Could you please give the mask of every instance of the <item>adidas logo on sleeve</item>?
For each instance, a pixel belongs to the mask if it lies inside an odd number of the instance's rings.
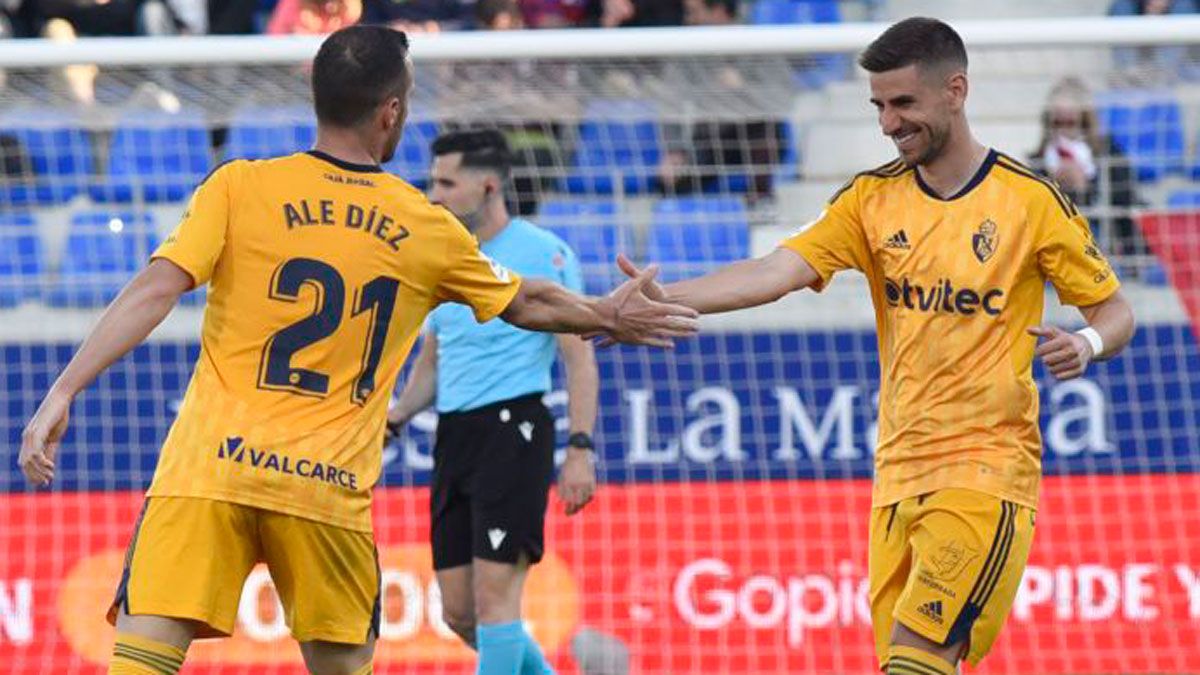
[[[884,248],[910,250],[911,248],[905,231],[901,229],[886,239],[884,243]]]

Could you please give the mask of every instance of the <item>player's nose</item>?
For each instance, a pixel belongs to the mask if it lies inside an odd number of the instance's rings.
[[[893,112],[885,110],[879,113],[879,123],[883,134],[887,136],[891,136],[899,132],[903,126],[902,121],[898,115]]]

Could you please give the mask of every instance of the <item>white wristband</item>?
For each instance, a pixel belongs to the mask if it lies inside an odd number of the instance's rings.
[[[1075,332],[1076,334],[1082,336],[1091,346],[1093,353],[1093,358],[1099,358],[1103,352],[1104,346],[1102,338],[1098,332],[1093,328],[1089,326]]]

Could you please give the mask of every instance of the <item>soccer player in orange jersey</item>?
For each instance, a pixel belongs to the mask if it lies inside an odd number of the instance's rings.
[[[405,34],[382,27],[355,27],[336,32],[323,43],[313,63],[312,80],[319,135],[314,150],[262,161],[230,161],[199,185],[179,226],[115,300],[55,383],[25,430],[19,462],[30,482],[45,486],[54,476],[56,451],[67,426],[71,402],[99,373],[144,339],[175,305],[181,294],[200,284],[209,284],[199,359],[178,416],[166,438],[110,613],[118,632],[109,674],[175,673],[193,639],[231,634],[245,577],[260,560],[268,566],[309,671],[326,675],[369,673],[380,613],[380,578],[372,535],[371,490],[381,472],[382,441],[390,392],[428,312],[445,301],[466,304],[481,323],[497,316],[528,329],[559,332],[603,331],[627,343],[661,345],[696,330],[694,310],[651,300],[643,292],[653,275],[644,275],[602,299],[582,297],[548,281],[524,280],[482,255],[476,241],[448,210],[430,203],[421,192],[379,168],[393,155],[406,116],[412,77]]]
[[[934,19],[912,18],[893,25],[861,54],[882,132],[895,143],[899,159],[854,177],[832,198],[819,218],[765,257],[733,264],[706,276],[655,288],[654,296],[710,313],[757,306],[804,287],[821,291],[836,271],[854,268],[866,274],[876,314],[881,371],[879,435],[870,526],[870,600],[878,659],[884,672],[911,675],[949,675],[964,657],[974,665],[989,651],[1014,599],[1032,540],[1041,471],[1037,392],[1030,368],[1036,355],[1059,380],[1080,376],[1091,361],[1112,357],[1127,345],[1134,331],[1134,318],[1111,267],[1095,245],[1088,223],[1056,186],[996,149],[985,147],[972,137],[964,110],[968,92],[967,57],[963,42],[951,27]],[[1042,323],[1045,282],[1051,282],[1062,301],[1078,307],[1089,327],[1074,334]],[[634,276],[640,271],[622,257],[621,269]]]

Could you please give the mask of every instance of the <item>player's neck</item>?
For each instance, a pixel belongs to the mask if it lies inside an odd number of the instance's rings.
[[[490,204],[485,208],[481,225],[474,233],[480,242],[486,242],[498,236],[509,224],[511,217],[502,199],[497,203]]]
[[[318,137],[313,149],[345,162],[353,164],[368,165],[380,165],[379,157],[375,156],[358,135],[351,130],[341,130],[319,129]]]
[[[916,167],[923,182],[941,197],[948,198],[957,194],[971,181],[987,158],[989,149],[968,135],[965,141],[947,149],[945,153],[934,162]]]

